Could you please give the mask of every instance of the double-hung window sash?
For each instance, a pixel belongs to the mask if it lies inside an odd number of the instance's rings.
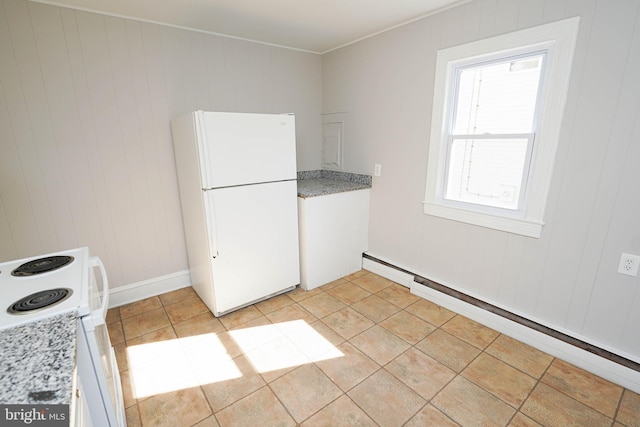
[[[453,204],[472,204],[517,212],[522,209],[527,183],[535,138],[536,110],[545,52],[532,52],[526,54],[479,63],[462,65],[453,69],[453,101],[449,115],[449,132],[446,143],[446,161],[444,170],[442,199]]]

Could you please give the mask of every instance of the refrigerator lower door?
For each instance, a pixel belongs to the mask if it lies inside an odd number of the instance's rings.
[[[214,303],[213,314],[218,316],[228,312],[292,288],[300,283],[298,239],[297,198],[297,181],[283,181],[274,183],[267,183],[210,190],[205,192],[209,221],[210,244],[216,248],[212,261]]]

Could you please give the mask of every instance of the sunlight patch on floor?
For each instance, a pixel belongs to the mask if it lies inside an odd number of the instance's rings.
[[[187,388],[239,378],[243,375],[217,334],[211,333],[136,345],[127,347],[127,356],[134,398],[141,398]],[[228,332],[256,371],[260,373],[297,366],[318,361],[344,356],[337,348],[303,320],[297,320],[241,329]]]
[[[133,391],[136,398],[140,398],[182,389],[242,377],[241,372],[233,361],[226,348],[215,333],[211,333],[126,347]]]
[[[257,372],[262,373],[338,357],[345,355],[319,333],[303,320],[292,321],[235,330],[228,332],[241,348],[246,357],[252,364]]]

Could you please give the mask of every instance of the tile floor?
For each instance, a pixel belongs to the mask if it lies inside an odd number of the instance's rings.
[[[119,363],[129,426],[338,426],[343,425],[372,426],[640,426],[640,396],[409,293],[408,289],[364,270],[309,292],[298,289],[216,319],[190,287],[110,310],[109,329]]]

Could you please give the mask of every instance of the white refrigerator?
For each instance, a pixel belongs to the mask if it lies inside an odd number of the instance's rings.
[[[298,232],[295,137],[295,117],[291,114],[259,114],[198,111],[173,119],[171,123],[192,286],[214,315],[218,316],[292,289],[300,283]]]

